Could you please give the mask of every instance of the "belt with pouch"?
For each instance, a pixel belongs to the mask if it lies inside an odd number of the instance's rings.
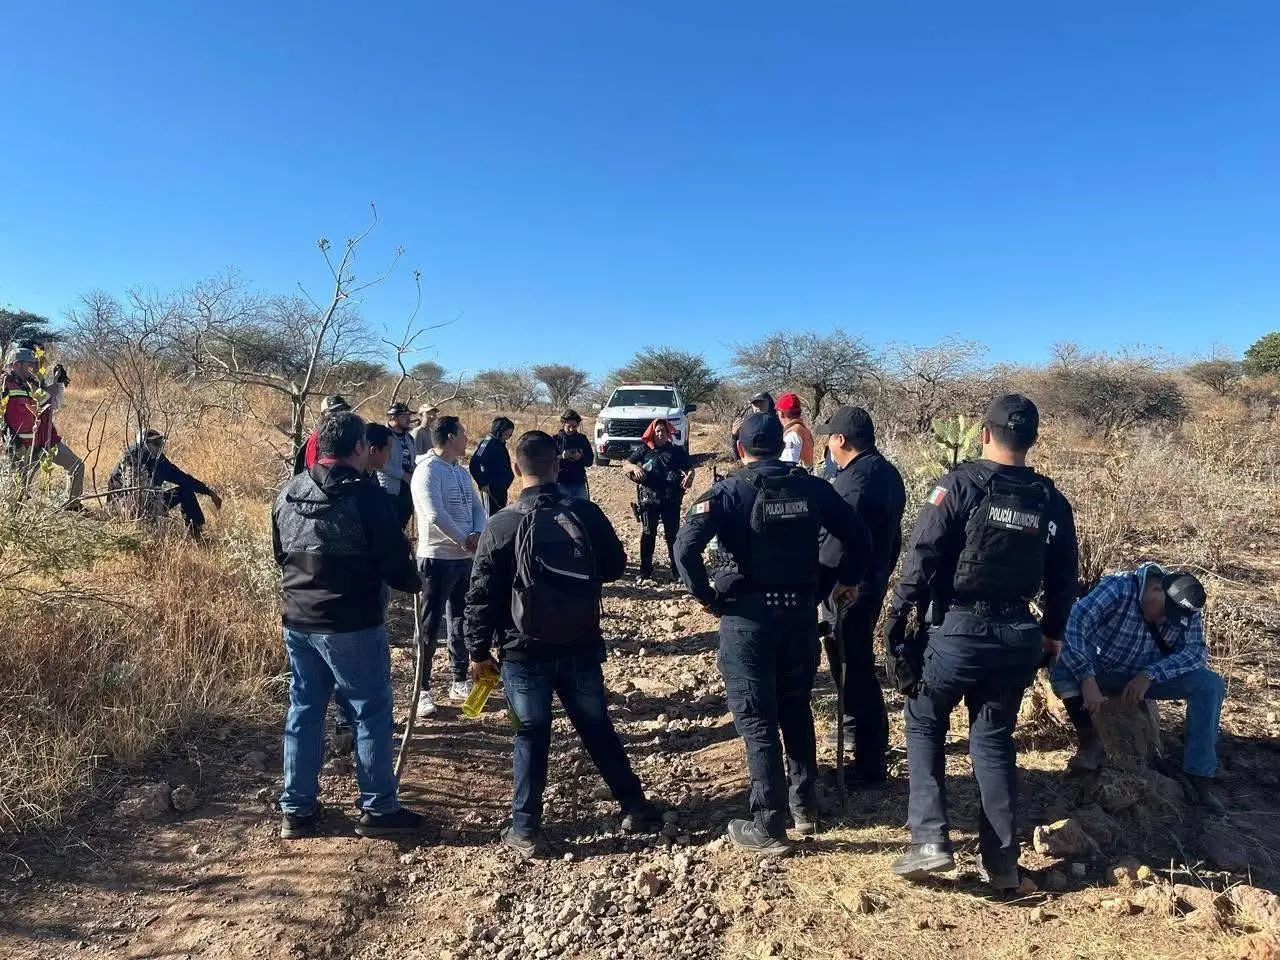
[[[1000,619],[1013,619],[1021,617],[1030,617],[1030,610],[1028,602],[1023,600],[1001,601],[993,601],[975,600],[977,601],[955,602],[950,605],[950,610],[965,612],[979,616]]]

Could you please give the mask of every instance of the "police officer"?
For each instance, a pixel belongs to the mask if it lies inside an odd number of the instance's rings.
[[[792,850],[785,835],[788,804],[798,832],[805,835],[817,832],[815,781],[817,777],[816,745],[810,698],[818,661],[816,605],[838,582],[849,595],[864,576],[871,541],[864,525],[829,484],[778,459],[784,445],[782,424],[772,412],[746,416],[738,436],[746,467],[715,484],[692,505],[675,543],[675,562],[686,588],[710,612],[720,618],[718,663],[737,730],[744,739],[751,782],[750,807],[753,819],[734,819],[727,833],[737,847],[761,855],[783,855]],[[712,587],[701,554],[714,536],[735,566],[718,574]],[[824,527],[838,543],[836,568],[820,562],[819,533]],[[779,730],[788,754],[785,772]]]
[[[1008,394],[993,399],[984,416],[981,459],[956,466],[937,483],[918,517],[889,608],[884,634],[898,688],[907,694],[905,717],[910,785],[909,818],[912,847],[892,864],[894,872],[913,881],[954,866],[946,813],[944,743],[952,710],[962,699],[968,708],[970,753],[981,799],[979,822],[979,872],[997,892],[1018,887],[1018,844],[1015,831],[1016,757],[1012,736],[1020,701],[1045,653],[1057,651],[1076,591],[1078,550],[1072,508],[1050,481],[1026,465],[1027,452],[1037,439],[1039,418],[1035,405],[1022,395]],[[928,605],[927,650],[907,639],[907,615]],[[1043,588],[1043,620],[1037,625],[1028,604]]]

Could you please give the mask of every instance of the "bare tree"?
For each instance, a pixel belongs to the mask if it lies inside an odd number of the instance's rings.
[[[344,371],[369,372],[357,364],[371,361],[375,353],[373,335],[355,307],[357,295],[389,277],[404,252],[399,247],[387,268],[369,280],[360,281],[354,271],[358,249],[378,224],[376,207],[371,204],[372,218],[365,230],[345,243],[341,256],[335,260],[330,242],[322,237],[317,245],[330,271],[331,284],[327,298],[317,301],[302,288],[303,296],[260,300],[244,293],[234,278],[198,286],[191,294],[191,355],[207,379],[226,388],[241,405],[262,422],[271,424],[290,442],[290,454],[295,454],[305,440],[310,400],[329,390],[357,389],[361,384],[341,378]],[[252,387],[288,400],[290,414],[282,423],[255,409]],[[393,345],[401,371],[398,390],[407,374],[402,361],[422,331],[415,331],[416,305],[402,339]]]
[[[480,372],[472,378],[470,390],[476,399],[495,407],[520,412],[528,409],[537,400],[538,380],[531,371],[520,368],[506,370],[489,370]]]
[[[935,419],[944,415],[967,414],[981,408],[985,398],[987,381],[978,368],[987,348],[977,341],[951,335],[932,345],[891,344],[887,349],[884,365],[886,401],[877,405],[892,410],[893,418],[916,433],[927,432]]]
[[[820,417],[828,400],[836,405],[860,399],[872,370],[872,353],[862,340],[839,329],[827,334],[779,331],[753,343],[740,345],[735,349],[733,364],[742,379],[750,385],[775,392],[785,389],[800,393],[808,403],[811,416]]]
[[[583,390],[589,379],[589,374],[581,369],[565,364],[539,364],[532,367],[532,373],[546,389],[550,401],[553,406],[561,408],[568,407]]]

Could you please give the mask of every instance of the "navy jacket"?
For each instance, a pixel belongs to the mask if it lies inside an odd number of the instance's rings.
[[[906,502],[905,484],[900,473],[874,446],[860,454],[836,474],[831,482],[836,491],[855,511],[867,526],[872,542],[871,557],[864,580],[860,585],[860,592],[866,596],[883,597],[902,550],[901,524]]]

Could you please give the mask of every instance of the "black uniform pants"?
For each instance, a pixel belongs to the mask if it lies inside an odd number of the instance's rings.
[[[969,714],[969,749],[980,794],[979,846],[982,859],[992,870],[1009,870],[1016,865],[1018,854],[1015,820],[1017,797],[1016,753],[1012,737],[1022,696],[1034,677],[1043,653],[1040,627],[1028,618],[1017,620],[995,619],[952,609],[941,625],[932,629],[924,658],[920,692],[906,701],[905,716],[910,784],[909,827],[913,844],[948,842],[945,778],[945,743],[951,712],[963,699]]]
[[[485,488],[488,515],[491,516],[507,506],[509,489],[506,487],[499,488],[492,486]]]
[[[166,512],[176,506],[180,509],[185,524],[189,532],[198,534],[205,523],[205,517],[198,502],[196,493],[188,486],[171,486],[163,489],[161,493],[162,502]]]
[[[844,743],[853,746],[855,769],[875,778],[884,774],[889,743],[889,727],[884,697],[877,672],[876,643],[876,627],[884,597],[882,591],[868,596],[862,596],[845,611],[843,622],[843,650],[835,649],[834,640],[828,647],[828,659],[834,684],[840,685],[841,659],[844,663],[843,715],[840,721],[844,729]]]
[[[816,812],[817,759],[811,696],[820,652],[812,596],[753,594],[731,601],[720,621],[718,665],[725,681],[728,704],[738,733],[744,739],[750,780],[749,810],[758,825],[772,837],[784,837],[789,807]],[[783,762],[783,743],[786,750],[786,767]]]
[[[652,574],[658,524],[661,523],[673,576],[675,572],[674,553],[673,549],[681,518],[681,500],[673,500],[640,505],[642,529],[641,536],[639,565],[640,575],[647,578]]]
[[[414,508],[410,484],[410,475],[406,475],[401,481],[399,491],[395,499],[395,506],[399,522],[402,529],[407,527],[414,514]]]

